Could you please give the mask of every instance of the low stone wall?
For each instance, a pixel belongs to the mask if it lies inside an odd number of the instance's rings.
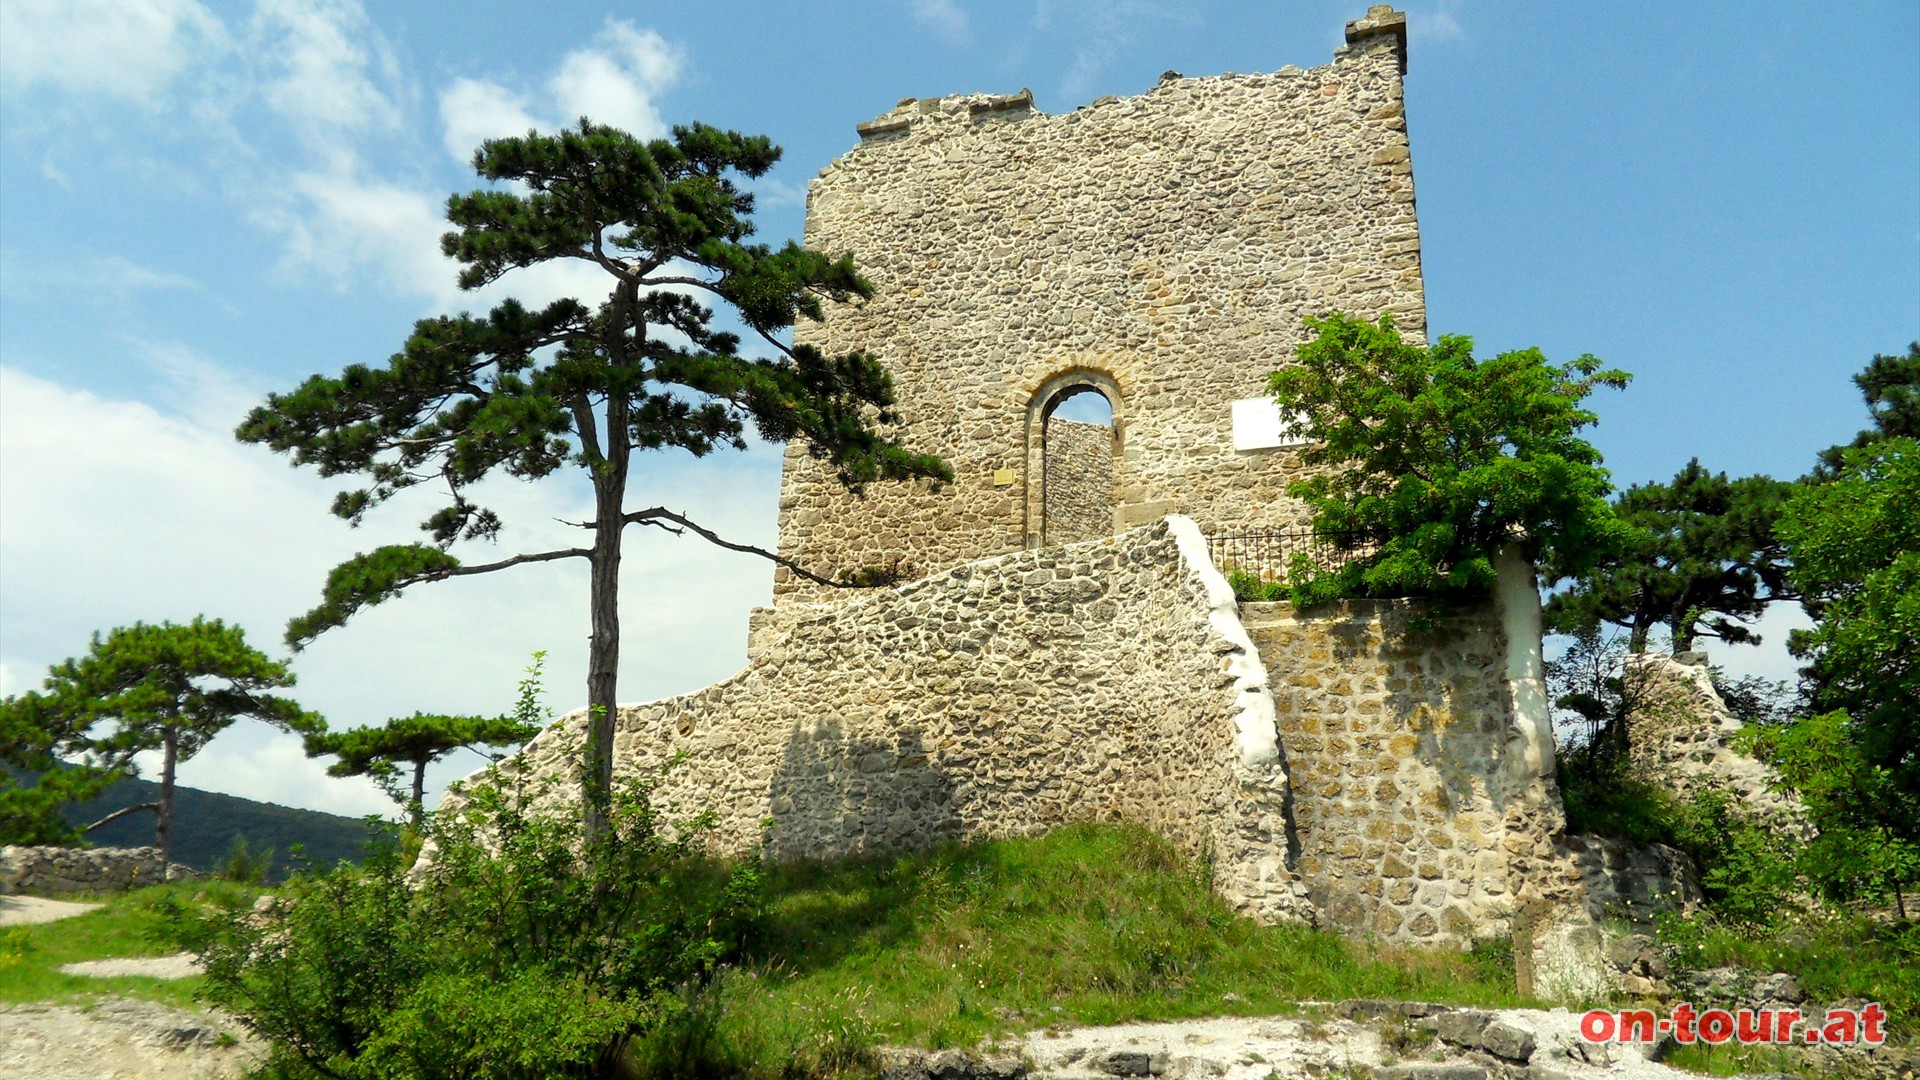
[[[1550,767],[1525,766],[1526,717],[1516,716],[1517,698],[1508,675],[1510,640],[1498,602],[1455,613],[1413,601],[1352,601],[1300,611],[1285,603],[1243,603],[1241,615],[1269,671],[1279,732],[1292,781],[1299,873],[1324,921],[1335,927],[1396,940],[1455,944],[1507,934],[1525,895],[1536,895],[1564,819]],[[1537,651],[1537,640],[1518,644]]]
[[[1222,895],[1263,920],[1311,918],[1288,864],[1287,787],[1264,669],[1238,619],[1235,602],[1191,520],[1171,518],[1114,538],[998,556],[792,620],[762,620],[747,669],[695,694],[620,709],[614,743],[619,773],[665,774],[655,801],[670,817],[712,811],[720,849],[788,857],[831,857],[923,846],[947,839],[1035,834],[1073,820],[1122,819],[1143,823],[1211,861]],[[585,714],[574,712],[528,743],[510,767],[573,778]]]
[[[0,895],[27,893],[46,896],[64,896],[125,891],[134,887],[156,884],[169,879],[188,879],[198,876],[192,869],[173,863],[171,875],[158,847],[85,849],[53,846],[0,846]]]

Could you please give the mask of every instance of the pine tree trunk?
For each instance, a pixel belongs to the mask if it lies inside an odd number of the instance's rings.
[[[607,831],[610,822],[619,648],[618,594],[627,474],[632,447],[631,402],[627,392],[613,392],[606,396],[604,420],[604,454],[594,467],[593,479],[596,501],[595,534],[591,557],[590,596],[591,628],[588,675],[588,724],[582,765],[583,819],[588,852]],[[612,299],[614,311],[608,322],[607,355],[613,367],[632,372],[646,336],[646,324],[638,309],[638,284],[630,279],[623,281]]]
[[[608,826],[613,772],[612,749],[619,650],[618,585],[620,563],[623,501],[622,492],[603,480],[596,483],[597,521],[591,568],[590,592],[591,630],[588,678],[588,724],[583,759],[582,785],[586,836],[591,840],[603,834]]]
[[[417,760],[415,764],[412,785],[412,794],[410,808],[413,828],[417,831],[422,827],[424,818],[424,775],[427,760]]]
[[[163,880],[171,877],[171,851],[176,770],[178,750],[178,733],[176,728],[167,726],[163,740],[163,764],[156,841],[161,853],[163,868]]]

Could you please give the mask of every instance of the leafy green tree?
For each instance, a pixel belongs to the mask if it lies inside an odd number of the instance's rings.
[[[1804,486],[1785,506],[1778,529],[1793,559],[1792,577],[1817,625],[1792,635],[1792,649],[1809,662],[1813,706],[1824,711],[1845,710],[1850,719],[1846,730],[1858,740],[1867,765],[1886,770],[1892,786],[1920,803],[1920,511],[1920,440],[1889,437],[1843,453],[1836,478]],[[1905,837],[1920,839],[1920,812],[1897,827]]]
[[[304,743],[309,756],[331,755],[339,759],[328,767],[328,774],[339,777],[368,776],[380,784],[394,800],[407,809],[416,828],[422,822],[426,766],[461,748],[483,753],[482,747],[509,747],[526,741],[539,732],[539,727],[522,723],[513,717],[456,716],[418,713],[393,719],[382,727],[361,727],[309,736]],[[398,785],[404,765],[410,774],[410,788],[404,791]]]
[[[1920,794],[1897,783],[1889,767],[1869,760],[1850,716],[1842,710],[1807,718],[1789,726],[1760,729],[1755,740],[1755,751],[1777,769],[1784,787],[1798,795],[1817,834],[1794,858],[1797,867],[1824,897],[1838,901],[1891,898],[1904,918],[1909,894],[1920,888],[1920,840],[1912,826],[1920,817]]]
[[[269,1075],[293,1078],[437,1078],[602,1077],[636,1075],[623,1061],[629,1045],[672,1022],[736,954],[764,908],[759,866],[751,860],[730,868],[704,857],[712,816],[666,821],[650,804],[651,782],[623,787],[611,802],[611,827],[582,841],[582,818],[570,807],[549,811],[544,784],[518,775],[495,777],[468,790],[462,807],[428,814],[426,829],[436,853],[429,871],[412,877],[398,850],[375,851],[363,869],[343,866],[286,890],[296,899],[261,917],[249,911],[215,916],[179,928],[206,965],[206,1000],[240,1017],[268,1043]],[[664,1070],[646,1075],[711,1075]]]
[[[77,741],[101,757],[114,772],[132,771],[134,754],[151,750],[162,753],[159,801],[127,808],[113,815],[151,809],[157,812],[156,845],[170,858],[176,768],[240,718],[254,718],[300,734],[324,730],[324,720],[271,691],[291,686],[296,681],[285,665],[246,645],[242,628],[197,617],[188,625],[139,623],[93,637],[89,654],[53,665],[41,691],[6,699],[7,728],[24,722]]]
[[[1310,444],[1302,457],[1323,470],[1289,485],[1289,493],[1312,506],[1316,530],[1361,556],[1338,571],[1319,570],[1298,559],[1290,578],[1295,602],[1309,603],[1341,597],[1485,592],[1494,583],[1493,553],[1517,537],[1549,578],[1579,573],[1632,538],[1633,530],[1613,515],[1599,452],[1575,433],[1597,420],[1581,403],[1597,386],[1623,387],[1630,377],[1589,357],[1555,367],[1535,348],[1476,360],[1469,337],[1444,335],[1432,349],[1404,342],[1386,314],[1375,324],[1337,314],[1305,322],[1316,335],[1298,349],[1298,363],[1273,374],[1270,385],[1281,408],[1297,417]]]
[[[0,702],[0,845],[72,844],[80,840],[84,831],[70,824],[62,813],[63,806],[92,799],[121,776],[116,770],[64,762],[59,755],[79,751],[84,740],[54,717],[39,715],[21,698]]]
[[[768,140],[694,124],[652,142],[582,120],[577,130],[488,141],[474,156],[476,170],[498,186],[449,199],[444,251],[462,264],[461,287],[480,288],[515,269],[574,259],[606,272],[610,293],[595,306],[568,297],[535,311],[508,299],[482,318],[466,314],[425,319],[384,367],[352,365],[337,377],[313,376],[292,393],[271,395],[236,431],[328,476],[360,475],[367,486],[339,493],[332,511],[353,522],[399,492],[428,481],[447,485],[451,502],[422,523],[434,542],[385,546],[351,559],[331,572],[319,607],[289,623],[288,640],[294,647],[414,584],[555,560],[584,559],[590,568],[589,721],[582,778],[589,833],[605,828],[620,642],[617,601],[624,529],[634,524],[695,533],[732,549],[755,552],[821,580],[765,551],[730,543],[666,507],[628,508],[634,452],[677,448],[700,456],[720,447],[743,448],[749,426],[773,442],[799,438],[851,488],[879,479],[952,478],[938,458],[910,453],[877,430],[894,419],[891,379],[875,360],[859,352],[834,357],[779,337],[800,318],[821,319],[824,302],[870,295],[848,255],[835,259],[790,243],[778,250],[751,241],[753,199],[734,180],[762,176],[780,154]],[[447,550],[458,539],[495,539],[503,525],[496,513],[471,501],[471,485],[496,472],[532,481],[572,468],[591,489],[595,507],[587,544],[468,565]],[[736,334],[716,327],[706,300],[728,306],[772,355],[748,356]]]
[[[1816,479],[1829,479],[1844,468],[1843,458],[1846,450],[1863,448],[1886,438],[1920,439],[1920,342],[1910,344],[1907,354],[1876,355],[1865,370],[1852,377],[1865,398],[1873,426],[1860,432],[1849,445],[1832,447],[1822,452],[1814,475]]]
[[[1626,547],[1597,563],[1547,605],[1548,622],[1560,632],[1575,633],[1605,621],[1628,629],[1630,651],[1645,652],[1652,630],[1665,626],[1675,653],[1689,651],[1701,635],[1733,643],[1758,643],[1760,639],[1745,623],[1762,615],[1771,601],[1792,597],[1784,550],[1774,535],[1774,523],[1793,484],[1758,475],[1730,481],[1725,473],[1710,473],[1694,458],[1669,483],[1635,484],[1614,500],[1615,514],[1639,533]]]

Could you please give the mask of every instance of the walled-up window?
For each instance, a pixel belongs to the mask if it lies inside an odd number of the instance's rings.
[[[1099,390],[1089,386],[1069,387],[1049,403],[1045,413],[1043,436],[1043,543],[1051,544],[1069,543],[1112,535],[1114,518],[1114,461],[1115,445],[1112,402]]]

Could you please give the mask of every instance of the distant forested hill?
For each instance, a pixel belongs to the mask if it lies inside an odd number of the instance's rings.
[[[372,833],[365,820],[283,806],[185,787],[176,787],[173,861],[204,871],[218,867],[232,847],[236,835],[243,837],[251,850],[274,849],[271,877],[283,878],[291,867],[289,855],[295,844],[302,845],[306,861],[317,867],[328,867],[341,860],[359,862]],[[94,800],[65,807],[64,817],[81,827],[125,806],[159,800],[158,784],[145,780],[127,779],[115,783]],[[95,846],[134,847],[154,844],[155,814],[143,812],[123,817],[89,834],[87,840]]]

